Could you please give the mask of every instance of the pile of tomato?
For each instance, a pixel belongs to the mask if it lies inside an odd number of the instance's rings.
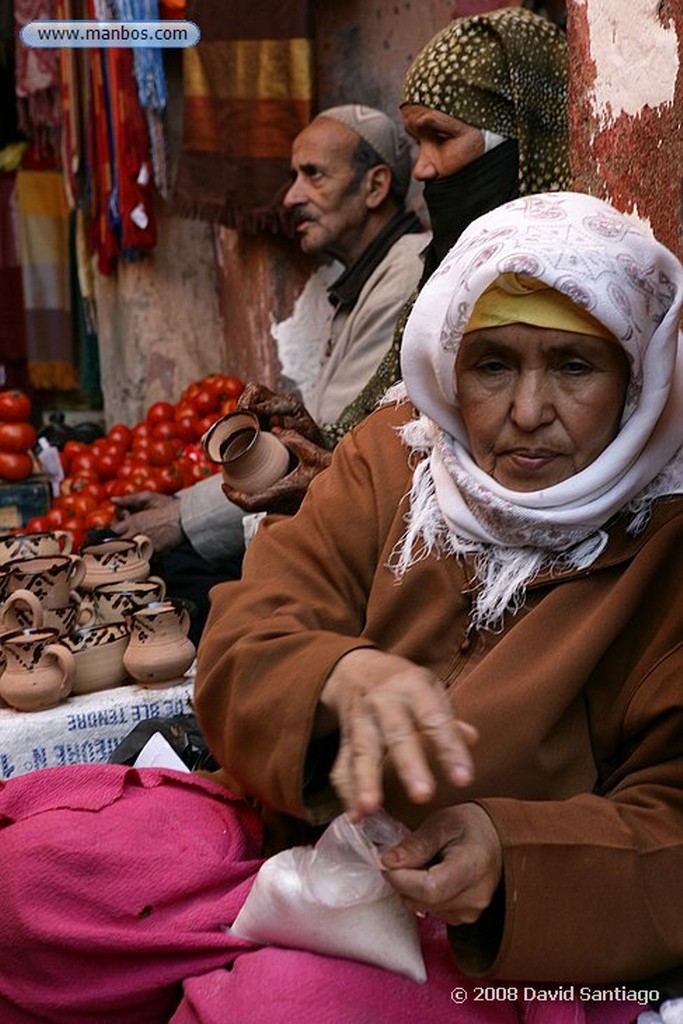
[[[150,406],[144,420],[132,427],[118,422],[102,437],[88,444],[72,440],[66,441],[60,454],[64,474],[59,493],[45,515],[31,519],[24,528],[30,532],[57,529],[65,530],[72,534],[74,550],[78,550],[89,527],[107,527],[114,517],[116,508],[111,498],[145,490],[171,494],[212,474],[220,468],[206,458],[200,442],[203,435],[218,418],[233,411],[245,384],[237,377],[221,374],[211,374],[189,385],[176,404],[161,400]]]
[[[31,451],[36,442],[36,431],[30,420],[32,408],[29,397],[23,392],[17,389],[0,390],[0,479],[8,481],[20,481],[29,476],[34,470],[34,461]]]

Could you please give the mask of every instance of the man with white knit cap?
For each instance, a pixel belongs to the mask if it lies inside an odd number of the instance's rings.
[[[429,239],[415,213],[405,210],[405,197],[410,183],[411,163],[409,144],[403,131],[382,111],[358,104],[335,106],[320,113],[294,140],[292,152],[292,183],[284,198],[302,250],[323,260],[338,260],[345,269],[328,290],[330,305],[323,364],[307,410],[295,395],[276,395],[260,385],[249,384],[240,402],[257,411],[265,426],[273,415],[276,423],[292,429],[284,439],[298,460],[296,468],[274,492],[252,497],[249,507],[225,500],[219,474],[179,492],[178,499],[144,493],[117,499],[122,517],[112,528],[122,537],[143,533],[151,537],[158,555],[167,555],[157,569],[173,587],[173,578],[179,579],[179,596],[190,597],[202,608],[196,619],[202,621],[209,585],[238,574],[243,546],[243,511],[295,511],[311,479],[329,462],[329,452],[345,432],[371,410],[354,402],[378,367],[391,344],[397,317],[420,278],[423,264],[420,255]],[[378,383],[377,399],[393,379]]]

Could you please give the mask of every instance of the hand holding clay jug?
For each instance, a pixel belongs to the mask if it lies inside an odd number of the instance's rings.
[[[143,686],[149,687],[168,684],[173,681],[180,681],[191,665],[195,656],[195,647],[188,637],[190,622],[189,613],[181,602],[170,600],[151,604],[132,613],[126,617],[130,627],[130,638],[123,659],[126,672]]]
[[[0,677],[0,695],[8,705],[20,711],[30,712],[43,710],[56,705],[70,695],[74,674],[74,655],[58,642],[59,636],[57,630],[39,627],[14,631],[0,636],[0,650],[7,664]]]

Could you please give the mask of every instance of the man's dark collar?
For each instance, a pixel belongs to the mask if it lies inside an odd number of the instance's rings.
[[[344,270],[328,289],[328,300],[335,306],[343,305],[354,306],[365,283],[398,239],[407,233],[423,232],[423,227],[417,215],[411,211],[403,211],[396,214],[392,219],[375,237],[367,247],[356,262]]]

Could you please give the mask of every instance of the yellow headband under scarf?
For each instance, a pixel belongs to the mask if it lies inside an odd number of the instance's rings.
[[[522,323],[547,328],[595,336],[615,342],[615,337],[602,323],[563,294],[540,281],[511,273],[502,275],[482,293],[475,305],[465,330],[464,334],[487,327],[497,327],[515,323]]]

